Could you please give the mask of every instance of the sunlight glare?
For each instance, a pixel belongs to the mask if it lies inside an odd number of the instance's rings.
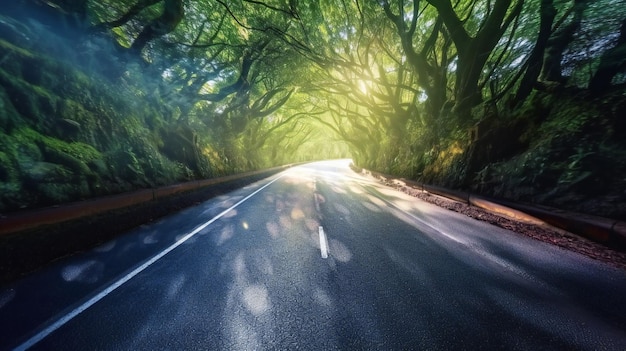
[[[246,307],[253,315],[257,316],[263,313],[268,310],[269,306],[269,298],[267,288],[260,284],[252,285],[245,288],[243,294],[243,301]]]
[[[359,80],[358,85],[359,83],[359,89],[363,94],[367,94],[367,86],[364,80]]]

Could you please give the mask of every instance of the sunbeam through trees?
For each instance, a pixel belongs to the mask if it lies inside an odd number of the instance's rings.
[[[353,0],[196,0],[19,0],[0,9],[0,211],[40,206],[180,181],[211,177],[308,160],[351,157],[358,166],[427,182],[522,201],[542,203],[622,219],[626,218],[626,118],[626,2],[622,0],[387,0],[375,1]]]

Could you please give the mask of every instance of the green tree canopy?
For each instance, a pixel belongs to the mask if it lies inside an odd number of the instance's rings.
[[[70,18],[84,20],[78,27],[85,32],[84,41],[99,35],[113,39],[116,47],[113,56],[119,57],[118,77],[137,80],[137,95],[154,102],[169,118],[169,123],[194,127],[203,136],[221,146],[230,159],[239,151],[253,156],[247,163],[256,167],[274,161],[288,140],[298,140],[301,146],[317,144],[306,140],[326,136],[348,144],[354,157],[364,164],[380,169],[403,168],[413,174],[434,161],[433,155],[441,153],[457,141],[470,142],[475,136],[473,130],[483,120],[503,118],[527,102],[534,90],[553,91],[561,85],[602,92],[624,85],[625,12],[623,0],[383,0],[375,2],[360,0],[197,0],[158,0],[90,1],[50,0],[45,6],[55,6]],[[328,132],[315,132],[324,127]],[[268,139],[275,147],[269,149]]]

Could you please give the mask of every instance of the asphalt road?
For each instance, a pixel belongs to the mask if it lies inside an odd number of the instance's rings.
[[[0,349],[67,350],[331,350],[335,349],[416,350],[626,350],[626,273],[581,256],[451,212],[368,181],[349,171],[347,160],[309,164],[293,169],[134,230],[94,250],[62,260],[0,290]]]

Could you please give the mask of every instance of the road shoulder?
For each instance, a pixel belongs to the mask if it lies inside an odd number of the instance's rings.
[[[497,226],[540,241],[545,242],[588,257],[626,271],[626,253],[618,251],[572,233],[554,227],[547,224],[540,224],[525,222],[493,213],[483,209],[422,191],[392,180],[371,175],[373,180],[424,201],[462,214],[480,221],[484,221]]]

